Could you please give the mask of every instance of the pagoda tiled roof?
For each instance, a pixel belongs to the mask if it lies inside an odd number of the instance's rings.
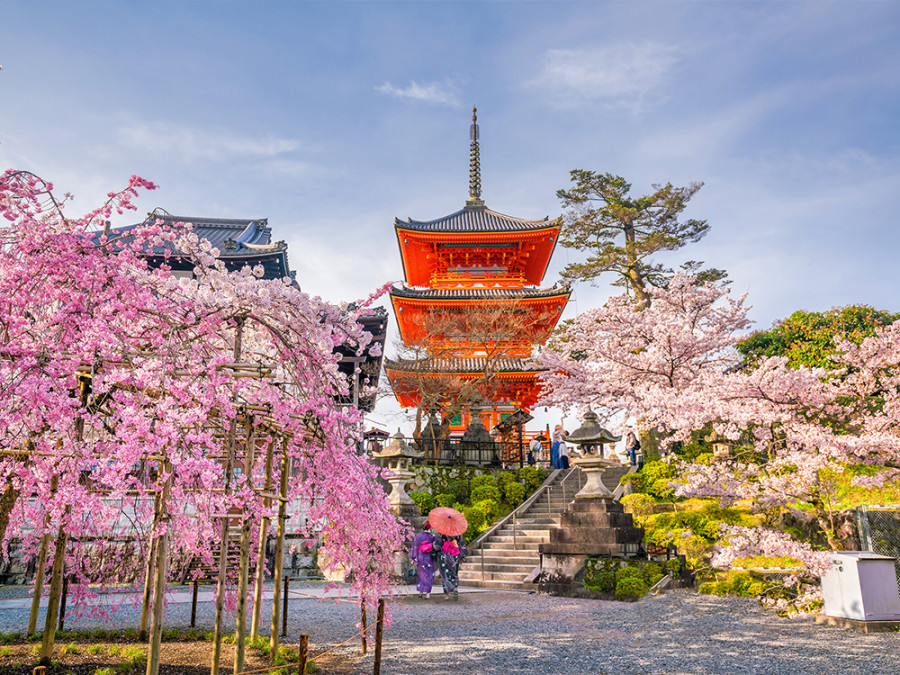
[[[548,228],[556,223],[547,217],[541,220],[526,220],[499,213],[482,206],[467,206],[461,210],[441,218],[429,221],[403,220],[395,219],[395,228],[431,232],[468,233],[487,232],[503,232],[524,231]]]
[[[487,359],[484,357],[454,358],[444,358],[428,359],[428,371],[442,373],[484,373]],[[490,368],[491,372],[506,373],[513,373],[522,372],[526,373],[541,372],[548,369],[536,366],[529,359],[519,358],[502,358],[491,361]],[[402,359],[394,360],[385,358],[384,363],[385,369],[403,372],[415,372],[420,370],[415,359]]]
[[[395,285],[390,292],[392,296],[415,299],[470,300],[499,299],[510,299],[514,300],[543,298],[564,295],[568,296],[572,291],[568,286],[561,287],[509,289],[483,288],[442,289],[426,288],[428,289],[410,287],[405,285]]]

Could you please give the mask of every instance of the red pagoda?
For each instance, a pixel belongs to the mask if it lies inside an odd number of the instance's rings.
[[[489,210],[481,198],[479,133],[475,108],[471,130],[469,198],[462,210],[432,221],[395,220],[395,229],[403,263],[405,283],[396,285],[390,294],[402,341],[408,347],[421,345],[430,356],[426,370],[421,369],[422,359],[385,359],[385,371],[402,407],[418,407],[422,400],[415,387],[403,385],[410,377],[453,377],[462,382],[492,382],[480,403],[482,420],[490,429],[518,409],[529,411],[537,401],[540,384],[535,377],[541,370],[528,363],[533,347],[545,342],[561,316],[571,292],[569,288],[540,288],[559,235],[559,220],[524,220]],[[478,318],[505,312],[516,318],[502,334],[481,334]],[[470,326],[467,330],[428,330],[429,320],[438,317],[463,318],[455,325]],[[451,435],[461,434],[471,421],[465,410],[450,420]]]

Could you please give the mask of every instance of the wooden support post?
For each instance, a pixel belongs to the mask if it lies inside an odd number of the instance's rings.
[[[282,636],[287,636],[288,611],[289,607],[289,583],[290,579],[289,576],[285,576],[284,581],[283,613],[282,620]]]
[[[384,617],[385,611],[385,603],[384,598],[379,597],[375,641],[375,649],[373,675],[380,675],[381,669],[381,659]]]
[[[154,562],[156,555],[157,539],[151,535],[147,560],[145,567],[145,574],[141,614],[139,632],[139,640],[143,641],[148,639],[151,601],[152,595]],[[158,505],[154,505],[156,510]]]
[[[60,605],[58,627],[58,632],[63,632],[64,628],[64,624],[68,591],[69,581],[70,575],[64,575]]]
[[[214,639],[211,675],[219,675],[222,643],[222,631],[224,619],[224,600],[226,579],[229,538],[229,519],[225,513],[222,519],[222,527],[219,552],[219,564],[214,627]],[[226,444],[225,489],[226,499],[231,493],[231,481],[234,464],[237,420],[233,417],[229,423],[228,437]],[[233,354],[234,362],[239,362],[241,354],[243,329],[245,317],[237,315]]]
[[[196,623],[196,615],[198,599],[199,585],[199,579],[195,579],[193,583],[192,596],[192,605],[190,627],[195,629]]]
[[[35,634],[36,630],[44,579],[46,575],[46,569],[50,538],[50,533],[45,533],[42,538],[41,546],[35,574],[35,584],[28,627],[27,635],[31,635]]]
[[[283,553],[286,516],[286,498],[288,482],[289,459],[287,453],[287,439],[284,439],[282,446],[281,468],[279,492],[280,497],[276,541],[274,568],[274,578],[272,616],[270,638],[270,654],[276,654],[279,640],[279,621],[280,599],[283,570]]]
[[[160,466],[160,475],[166,474],[165,481],[155,500],[155,506],[153,535],[156,540],[154,569],[155,573],[151,610],[150,639],[148,647],[146,675],[158,675],[159,671],[164,601],[168,571],[168,547],[169,537],[166,507],[167,498],[172,484],[172,466],[166,459]],[[158,533],[162,528],[162,534]]]
[[[49,665],[52,659],[59,605],[65,559],[65,553],[67,542],[67,530],[61,525],[57,534],[51,578],[51,583],[40,657],[41,665]]]
[[[302,633],[300,637],[298,671],[299,675],[305,675],[307,671],[308,651],[308,635]]]
[[[366,655],[367,651],[367,616],[365,603],[363,600],[360,605],[361,611],[361,632],[362,630],[361,639],[361,655]]]
[[[236,622],[234,672],[238,673],[244,670],[246,627],[246,603],[249,579],[251,515],[244,506],[241,532],[237,613]],[[254,461],[256,440],[253,426],[252,417],[248,416],[245,444],[244,472],[248,485],[252,490],[252,474]]]
[[[157,559],[155,567],[155,579],[152,606],[150,632],[150,642],[148,650],[148,657],[146,675],[158,675],[159,670],[163,612],[164,602],[163,597],[166,590],[166,581],[168,569],[168,531],[159,538],[157,546]]]
[[[263,600],[263,589],[265,570],[267,537],[268,533],[269,518],[263,518],[260,524],[256,564],[253,609],[251,624],[251,638],[255,639],[259,634],[261,607]],[[269,444],[266,457],[264,490],[267,495],[271,491],[271,487],[273,467],[274,439]],[[271,498],[265,497],[263,506],[267,509],[271,508]]]

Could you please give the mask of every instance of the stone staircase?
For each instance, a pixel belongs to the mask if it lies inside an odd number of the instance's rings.
[[[514,512],[480,537],[470,547],[469,554],[460,566],[459,573],[460,584],[464,586],[526,590],[534,590],[535,586],[526,580],[540,564],[539,544],[549,542],[550,527],[558,525],[560,515],[585,483],[585,474],[578,468],[554,471],[536,493]],[[613,466],[604,471],[603,482],[611,492],[616,490],[621,477],[629,471],[629,466]]]

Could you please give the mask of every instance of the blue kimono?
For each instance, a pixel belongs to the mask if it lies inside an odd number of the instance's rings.
[[[410,558],[416,566],[417,572],[417,590],[421,593],[430,593],[433,585],[435,570],[435,559],[440,545],[437,537],[429,532],[425,531],[418,534],[413,541],[410,552]],[[428,549],[429,544],[432,550],[422,550],[422,548]]]

